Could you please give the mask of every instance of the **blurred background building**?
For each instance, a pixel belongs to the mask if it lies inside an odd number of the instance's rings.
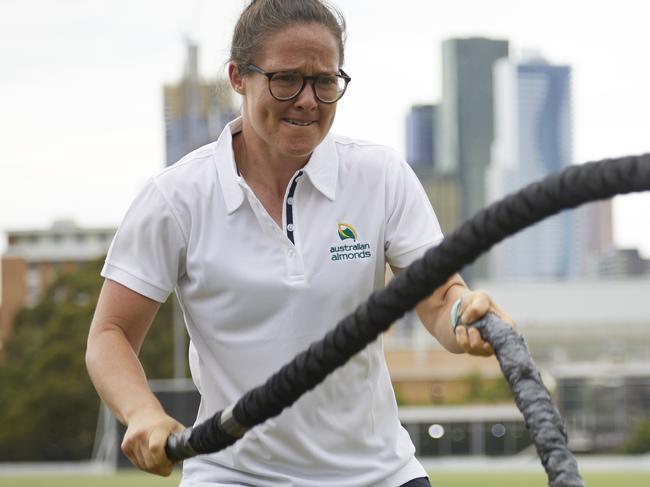
[[[494,63],[494,116],[495,124],[492,159],[484,178],[487,198],[486,203],[495,201],[537,180],[566,168],[572,163],[571,140],[571,72],[569,67],[552,65],[538,55],[523,60],[501,59]],[[578,275],[578,242],[576,231],[576,213],[563,212],[528,228],[501,243],[491,250],[488,257],[489,266],[487,275],[495,279],[565,278]]]
[[[222,130],[227,123],[236,117],[237,111],[234,102],[231,88],[227,80],[221,79],[210,81],[201,80],[198,65],[199,48],[190,41],[187,41],[187,57],[184,73],[179,83],[166,85],[163,87],[164,100],[166,163],[168,167],[190,152],[217,139]]]
[[[437,155],[440,171],[457,177],[462,191],[460,214],[462,221],[467,219],[483,208],[486,202],[485,189],[485,174],[491,159],[491,146],[494,134],[493,67],[494,62],[509,55],[509,44],[507,40],[496,40],[481,38],[448,39],[442,43],[442,98],[440,104],[440,118],[438,134]],[[487,261],[482,257],[462,272],[467,279],[482,278],[487,275]]]
[[[438,115],[438,109],[437,105],[426,104],[412,106],[407,116],[406,123],[406,160],[415,168],[426,170],[433,170],[436,166],[436,131]]]
[[[1,289],[0,326],[0,340],[5,343],[10,337],[13,319],[17,311],[23,307],[32,307],[43,297],[49,286],[61,272],[73,270],[81,263],[98,259],[107,253],[116,228],[80,228],[73,221],[62,220],[54,222],[50,229],[12,230],[7,231],[8,245],[1,259],[0,276]]]

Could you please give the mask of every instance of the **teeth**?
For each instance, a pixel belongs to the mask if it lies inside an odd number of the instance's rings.
[[[301,126],[307,126],[311,124],[313,122],[309,121],[306,122],[288,119],[285,119],[285,121],[289,122],[291,124]]]

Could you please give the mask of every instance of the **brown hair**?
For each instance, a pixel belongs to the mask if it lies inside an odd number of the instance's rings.
[[[238,67],[240,73],[245,74],[249,71],[246,66],[252,63],[254,55],[260,51],[263,41],[270,35],[292,25],[307,23],[317,23],[322,25],[330,31],[336,39],[339,47],[339,66],[343,66],[344,58],[345,30],[345,20],[340,11],[324,0],[253,0],[244,10],[240,16],[234,30],[229,61],[234,62]]]

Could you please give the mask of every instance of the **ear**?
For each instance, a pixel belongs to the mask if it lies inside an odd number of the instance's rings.
[[[237,65],[233,62],[230,62],[228,66],[228,74],[230,83],[232,87],[238,94],[243,95],[245,94],[245,81],[243,76],[241,75]]]

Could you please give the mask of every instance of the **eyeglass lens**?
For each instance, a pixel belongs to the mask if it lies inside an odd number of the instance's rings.
[[[279,99],[290,99],[297,95],[303,85],[303,76],[299,73],[285,72],[283,73],[276,73],[270,80],[270,89],[273,96]],[[319,75],[314,82],[314,86],[317,96],[321,101],[328,102],[332,102],[338,100],[342,95],[345,89],[346,84],[344,79],[338,76],[332,75]]]

